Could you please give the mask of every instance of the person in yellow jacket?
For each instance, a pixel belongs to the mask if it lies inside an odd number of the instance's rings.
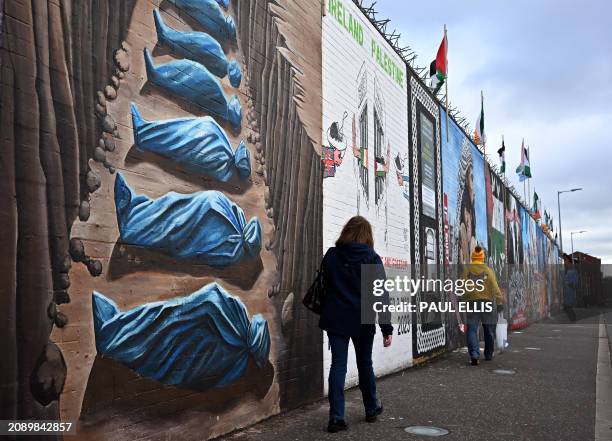
[[[478,366],[480,356],[480,347],[477,333],[481,322],[484,330],[485,350],[485,360],[491,361],[493,357],[497,319],[497,313],[503,311],[504,300],[495,275],[494,271],[485,264],[485,253],[481,246],[476,246],[471,256],[471,263],[464,267],[461,279],[465,281],[471,280],[475,283],[467,285],[461,300],[469,303],[467,310],[467,338],[468,350],[472,365]]]

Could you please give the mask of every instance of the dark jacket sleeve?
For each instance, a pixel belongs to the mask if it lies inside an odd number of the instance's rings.
[[[391,313],[387,311],[378,314],[378,323],[380,327],[381,331],[384,336],[392,335],[394,329],[391,323],[392,319]],[[386,280],[386,275],[382,260],[378,254],[376,254],[374,263],[376,266],[375,272],[377,280],[378,279]],[[384,289],[384,292],[380,300],[384,305],[390,305],[390,297],[388,291]]]

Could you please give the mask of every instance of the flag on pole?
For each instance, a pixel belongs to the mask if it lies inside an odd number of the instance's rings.
[[[387,170],[384,161],[385,160],[381,158],[377,158],[375,161],[375,175],[378,177],[385,177],[386,175]]]
[[[529,155],[527,150],[524,144],[524,138],[523,140],[521,150],[521,164],[517,167],[516,172],[519,177],[519,181],[522,182],[532,177],[530,167],[529,159]]]
[[[539,198],[537,194],[534,189],[533,204],[533,216],[535,220],[540,220],[541,216],[539,209]]]
[[[434,91],[434,94],[438,92],[445,81],[447,76],[447,39],[446,32],[439,47],[435,60],[432,61],[430,65],[430,73],[431,87]]]
[[[501,165],[500,170],[500,171],[503,175],[505,172],[506,167],[505,156],[505,149],[506,151],[504,140],[502,137],[502,144],[501,148],[497,151],[499,156]]]
[[[485,123],[484,112],[484,100],[483,95],[481,90],[481,111],[477,119],[476,124],[474,135],[476,145],[485,145],[486,143]]]

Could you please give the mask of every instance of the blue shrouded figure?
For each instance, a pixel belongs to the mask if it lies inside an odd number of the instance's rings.
[[[197,105],[208,112],[227,121],[236,129],[240,127],[242,116],[241,105],[236,95],[228,100],[219,81],[206,67],[192,60],[178,60],[155,66],[147,48],[144,48],[144,56],[148,80],[172,93]]]
[[[142,118],[136,106],[132,103],[131,108],[134,138],[136,146],[139,150],[150,151],[170,159],[180,164],[189,170],[197,173],[210,176],[225,183],[236,173],[243,179],[247,179],[251,173],[250,153],[243,142],[239,144],[234,153],[224,130],[210,116],[202,117],[189,117],[155,121],[147,121]]]
[[[203,27],[205,31],[218,40],[223,41],[236,41],[236,27],[233,18],[226,16],[221,9],[220,4],[227,9],[229,2],[228,0],[170,0],[174,5],[183,10]]]
[[[232,86],[236,88],[240,86],[242,76],[240,66],[236,60],[229,62],[225,55],[221,46],[213,37],[203,32],[180,32],[166,25],[162,19],[160,12],[156,9],[154,13],[155,24],[159,41],[168,46],[178,54],[184,57],[200,63],[205,66],[210,72],[219,77],[223,78],[227,75]]]
[[[121,239],[124,243],[158,250],[172,257],[183,260],[191,260],[215,267],[224,267],[236,264],[244,258],[258,256],[261,250],[262,240],[262,229],[258,218],[254,217],[247,223],[242,209],[227,198],[223,193],[216,191],[204,191],[191,194],[168,193],[155,200],[143,195],[136,195],[126,182],[122,174],[118,172],[115,183],[115,206]]]
[[[93,291],[92,302],[96,347],[99,355],[110,358],[127,366],[143,376],[166,384],[202,390],[229,385],[244,375],[250,357],[258,368],[263,368],[268,360],[270,348],[270,337],[267,322],[261,315],[254,315],[250,321],[247,310],[240,300],[231,296],[218,283],[210,283],[189,296],[145,304],[122,312],[114,302],[99,292]]]

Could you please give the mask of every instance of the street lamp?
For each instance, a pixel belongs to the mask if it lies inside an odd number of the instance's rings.
[[[564,193],[580,191],[583,188],[575,188],[568,190],[558,191],[558,211],[559,225],[559,229],[560,245],[561,253],[563,256],[563,251],[562,232],[561,219],[560,198],[560,194]]]
[[[586,230],[582,230],[580,231],[571,232],[570,234],[571,238],[571,245],[572,255],[571,253],[572,259],[572,265],[574,262],[574,254],[573,239],[573,235],[576,234],[581,234],[587,232]]]

